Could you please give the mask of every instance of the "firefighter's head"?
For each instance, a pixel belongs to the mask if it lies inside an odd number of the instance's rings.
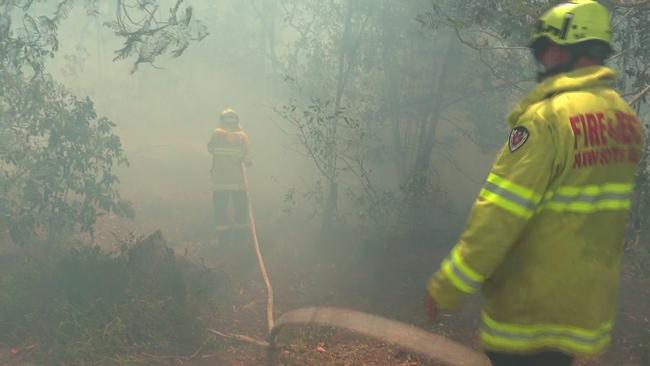
[[[609,12],[603,5],[593,0],[573,0],[555,6],[541,16],[530,40],[530,47],[536,60],[545,69],[540,74],[540,79],[584,66],[604,64],[605,59],[610,56],[613,50],[612,44]]]
[[[231,108],[227,108],[221,113],[220,117],[220,121],[223,127],[227,129],[238,129],[239,127],[239,117],[237,113],[232,109]]]

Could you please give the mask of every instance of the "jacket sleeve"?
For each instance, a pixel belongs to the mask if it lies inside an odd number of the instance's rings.
[[[443,262],[438,272],[433,275],[427,286],[428,292],[436,301],[441,310],[451,310],[457,307],[464,296],[474,293],[500,264],[527,224],[536,213],[553,175],[556,146],[549,124],[544,121],[530,120],[520,120],[512,130],[508,141],[500,152],[472,209],[465,229],[450,255]]]

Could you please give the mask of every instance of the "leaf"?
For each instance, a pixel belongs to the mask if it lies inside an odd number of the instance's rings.
[[[187,48],[189,46],[189,42],[184,42],[181,46],[171,51],[173,57],[180,57]]]
[[[25,11],[29,10],[32,5],[34,0],[26,0],[22,7],[23,11]]]
[[[185,13],[183,19],[181,23],[186,26],[188,26],[189,25],[192,18],[193,12],[193,8],[190,6],[189,6],[185,9]]]
[[[0,15],[0,39],[4,39],[8,34],[10,29],[11,29],[11,19],[9,15],[5,13],[1,14]]]
[[[137,46],[140,45],[140,41],[136,39],[131,38],[127,38],[125,42],[124,47],[115,51],[117,55],[112,60],[115,61],[123,60],[133,55],[137,50]]]
[[[55,24],[58,24],[63,20],[68,17],[74,5],[74,0],[62,0],[58,5],[55,14],[54,20],[53,20]]]
[[[56,31],[57,27],[53,20],[49,18],[46,16],[40,16],[38,17],[38,21],[41,30],[46,30],[44,31],[52,32]]]
[[[37,25],[36,22],[32,16],[26,13],[23,18],[23,23],[25,27],[25,30],[31,35],[39,34],[39,30]]]
[[[118,22],[116,21],[107,21],[103,23],[103,26],[110,28],[113,32],[117,33],[121,31],[121,28]]]

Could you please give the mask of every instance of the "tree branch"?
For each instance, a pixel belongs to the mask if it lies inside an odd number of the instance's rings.
[[[209,332],[220,337],[250,344],[262,347],[268,347],[270,343],[263,340],[256,339],[245,335],[226,333],[221,332],[217,330],[212,329],[208,329],[208,333]]]
[[[637,1],[632,0],[628,1],[622,0],[608,0],[609,3],[615,6],[623,8],[640,8],[645,6],[650,5],[650,0],[635,0]]]
[[[631,105],[634,105],[639,102],[640,102],[643,97],[650,92],[650,85],[647,85],[644,89],[637,94],[634,98],[629,101],[630,106]]]

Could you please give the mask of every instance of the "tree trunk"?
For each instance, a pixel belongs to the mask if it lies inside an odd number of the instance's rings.
[[[324,239],[330,233],[333,228],[338,215],[338,177],[339,173],[338,164],[338,145],[337,140],[338,126],[342,100],[350,73],[346,72],[352,68],[351,54],[356,51],[352,48],[351,25],[353,12],[352,5],[352,0],[346,1],[346,12],[343,33],[339,52],[337,77],[336,84],[336,93],[334,107],[334,113],[327,131],[326,142],[327,140],[327,159],[326,174],[325,203],[321,228],[321,239]]]
[[[435,146],[436,130],[443,112],[444,91],[447,86],[449,81],[454,75],[453,64],[458,58],[458,43],[455,39],[452,32],[450,32],[449,39],[442,64],[437,69],[437,73],[431,94],[431,108],[427,117],[420,122],[418,134],[418,140],[414,164],[409,178],[410,182],[408,189],[410,212],[418,217],[422,216],[422,198],[431,182],[430,179],[430,170],[433,150]]]
[[[277,74],[282,71],[281,63],[278,59],[275,47],[276,45],[276,24],[275,24],[277,9],[277,5],[276,0],[264,0],[262,6],[262,12],[260,15],[262,26],[261,43],[261,49],[266,55],[262,58],[270,61],[272,71]]]
[[[407,165],[407,156],[400,126],[400,120],[397,110],[399,103],[399,76],[395,59],[395,46],[397,43],[398,35],[394,20],[394,9],[392,0],[384,0],[382,11],[382,59],[385,82],[383,96],[384,100],[381,107],[382,113],[390,125],[391,137],[394,147],[393,159],[397,173],[400,178],[406,175]]]

